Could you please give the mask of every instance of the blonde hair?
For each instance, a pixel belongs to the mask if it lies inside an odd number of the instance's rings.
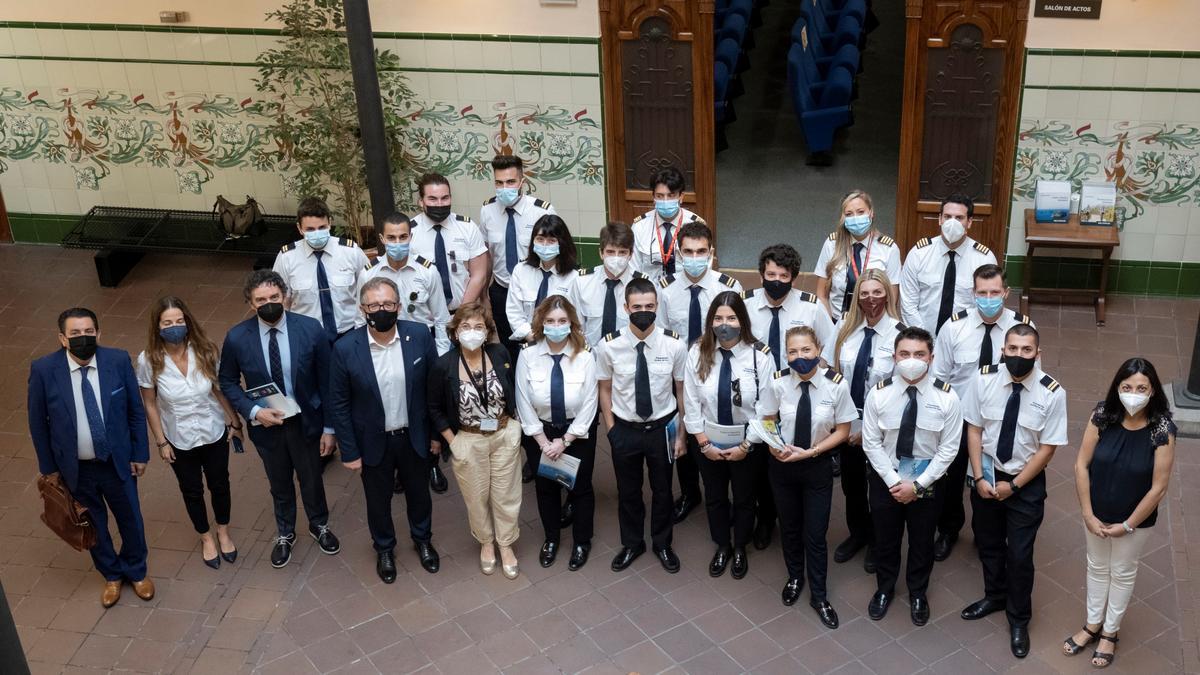
[[[793,337],[805,337],[811,340],[819,353],[823,347],[818,336],[811,326],[804,325],[790,327],[786,332],[783,343],[783,347],[784,354],[780,355],[782,357],[782,361],[786,362],[787,345]]]
[[[866,321],[859,304],[859,294],[863,284],[869,281],[875,281],[883,285],[886,300],[885,313],[895,319],[899,318],[895,288],[884,270],[873,268],[864,271],[859,277],[854,287],[853,296],[849,311],[842,319],[835,344],[833,367],[837,370],[841,371],[840,358],[840,350],[846,339]]]
[[[838,215],[838,226],[834,233],[835,248],[834,253],[827,264],[825,271],[827,278],[832,277],[836,269],[841,266],[849,265],[852,242],[853,237],[844,226],[846,209],[849,203],[857,198],[863,200],[869,210],[874,213],[873,203],[869,194],[859,188],[851,191],[842,199]],[[872,224],[867,236],[873,236],[879,233],[875,230],[874,218],[872,214]]]
[[[567,340],[573,352],[570,357],[572,361],[581,353],[585,351],[586,342],[576,310],[566,297],[559,295],[550,295],[535,310],[531,322],[531,332],[536,343],[545,339],[543,327],[548,314],[552,311],[561,309],[566,314],[571,330]]]

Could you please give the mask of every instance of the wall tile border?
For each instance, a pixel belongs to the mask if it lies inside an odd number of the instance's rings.
[[[1109,262],[1107,293],[1167,296],[1200,296],[1200,263],[1193,263],[1114,259]],[[1030,283],[1037,287],[1067,289],[1095,289],[1099,284],[1101,260],[1097,259],[1037,255]],[[1004,263],[1008,284],[1014,288],[1020,288],[1024,282],[1023,278],[1027,257],[1023,255],[1007,255]]]
[[[1091,49],[1064,49],[1042,48],[1026,48],[1026,55],[1045,56],[1092,56],[1130,58],[1179,58],[1200,59],[1200,51],[1117,50]]]

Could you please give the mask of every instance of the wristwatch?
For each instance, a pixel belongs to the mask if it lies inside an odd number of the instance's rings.
[[[1016,484],[1014,479],[1009,481],[1011,488],[1011,490],[1014,495],[1020,492],[1022,487]]]
[[[562,438],[563,442],[564,449],[569,448],[573,441],[567,441],[564,436],[563,440]]]
[[[913,483],[915,494],[918,498],[923,498],[929,489],[921,485],[918,481],[914,480]]]
[[[1126,522],[1128,521],[1124,521],[1121,523],[1124,529],[1127,534],[1132,533],[1136,530],[1132,527]]]

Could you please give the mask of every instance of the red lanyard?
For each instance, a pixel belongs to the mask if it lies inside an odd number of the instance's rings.
[[[663,240],[656,235],[654,239],[659,248],[662,262],[665,265],[667,261],[672,256],[678,241],[678,234],[679,226],[671,221],[665,221],[675,228],[674,236],[672,237],[671,244],[664,252],[663,247]],[[682,221],[682,207],[677,217]],[[655,218],[657,224],[659,217],[656,212]],[[656,223],[655,232],[659,228]]]
[[[874,237],[871,238],[866,248],[866,254],[861,269],[863,270],[867,269],[869,263],[872,245],[873,247]],[[857,280],[861,274],[861,270],[855,263],[853,254],[848,255],[849,263],[854,273],[855,280]]]

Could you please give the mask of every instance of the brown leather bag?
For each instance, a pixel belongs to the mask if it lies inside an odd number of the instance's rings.
[[[237,239],[243,237],[251,237],[261,235],[267,227],[260,208],[256,200],[248,195],[244,204],[236,205],[219,194],[214,205],[214,211],[218,216],[222,232],[227,239]]]
[[[44,510],[40,518],[50,529],[74,549],[84,552],[96,546],[96,532],[87,509],[73,498],[58,474],[40,475],[37,480],[38,489],[44,503]]]

